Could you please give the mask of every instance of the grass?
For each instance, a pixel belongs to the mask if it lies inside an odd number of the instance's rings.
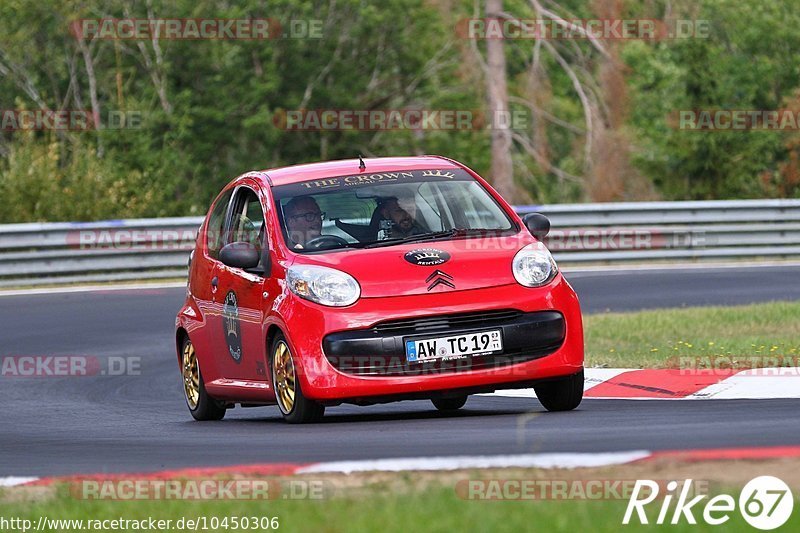
[[[773,302],[762,304],[728,307],[703,307],[646,311],[630,313],[611,313],[588,315],[584,318],[587,367],[598,366],[628,368],[657,368],[674,366],[676,358],[689,357],[705,361],[714,356],[731,357],[738,366],[746,366],[746,358],[752,362],[753,358],[774,358],[778,364],[797,366],[793,363],[800,355],[800,302]]]
[[[59,519],[105,520],[122,518],[130,520],[155,519],[171,519],[172,527],[161,531],[182,531],[174,526],[179,519],[239,517],[278,517],[279,531],[349,532],[368,531],[403,532],[408,531],[529,531],[536,530],[559,531],[619,531],[628,500],[581,501],[480,501],[461,499],[452,486],[435,485],[416,490],[409,484],[405,490],[388,492],[379,490],[372,491],[369,496],[349,495],[324,500],[210,501],[87,501],[74,499],[67,490],[61,490],[58,495],[36,503],[25,502],[5,503],[0,506],[0,518],[16,517],[31,520],[35,525],[41,516]],[[702,509],[695,513],[700,525],[689,525],[684,521],[677,526],[666,526],[671,531],[720,530],[702,523]],[[735,511],[724,527],[724,531],[753,531]],[[800,530],[800,513],[795,512],[784,530]],[[647,509],[650,522],[656,519],[659,502]],[[633,531],[652,529],[635,522],[624,529]],[[208,531],[226,531],[222,526]],[[65,532],[75,529],[61,528]]]

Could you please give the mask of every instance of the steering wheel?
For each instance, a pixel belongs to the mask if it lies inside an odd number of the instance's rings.
[[[350,244],[344,239],[335,235],[321,235],[310,240],[304,245],[308,248],[317,249],[321,249],[337,245],[340,246],[347,246]]]

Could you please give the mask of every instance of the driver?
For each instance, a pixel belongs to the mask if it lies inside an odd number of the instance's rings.
[[[400,206],[397,197],[389,197],[380,202],[377,208],[380,212],[381,218],[389,220],[393,223],[391,230],[391,238],[399,238],[426,233],[425,228],[418,223],[408,212]]]
[[[284,215],[288,233],[290,240],[295,243],[294,248],[302,250],[309,241],[321,235],[323,215],[316,201],[310,196],[299,196],[291,199],[284,207]]]

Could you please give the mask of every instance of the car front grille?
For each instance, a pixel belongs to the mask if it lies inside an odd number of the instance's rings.
[[[462,329],[481,329],[498,325],[520,316],[522,312],[515,310],[498,310],[476,313],[469,313],[387,321],[376,324],[372,329],[379,335],[395,334],[412,335],[442,332],[457,328]]]

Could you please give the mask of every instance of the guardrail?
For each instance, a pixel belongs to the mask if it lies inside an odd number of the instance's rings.
[[[737,201],[651,202],[521,206],[514,208],[522,215],[537,211],[546,214],[553,223],[547,242],[558,262],[568,265],[593,263],[606,264],[663,261],[690,261],[800,257],[800,200],[743,200]],[[114,281],[133,279],[185,278],[187,263],[202,217],[122,220],[85,223],[39,223],[0,225],[0,286],[21,286],[57,283]]]
[[[536,211],[546,214],[550,218],[553,228],[547,242],[557,260],[563,263],[606,263],[654,261],[694,261],[745,258],[787,258],[800,256],[800,200],[738,200],[724,201],[643,202],[586,204],[563,204],[544,206],[520,206],[515,209],[522,215]]]

